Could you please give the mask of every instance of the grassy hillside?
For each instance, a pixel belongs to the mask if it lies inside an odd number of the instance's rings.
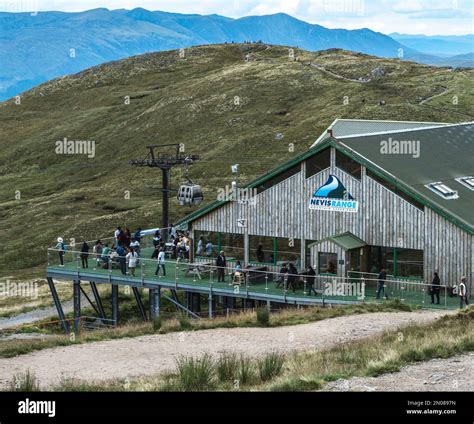
[[[90,239],[112,235],[113,227],[119,223],[134,228],[160,225],[160,194],[152,188],[160,185],[160,171],[131,167],[127,160],[145,157],[147,143],[184,143],[188,152],[202,155],[203,160],[192,168],[190,177],[204,185],[206,202],[214,200],[218,188],[231,183],[230,164],[240,162],[243,182],[252,179],[306,149],[335,118],[396,119],[427,121],[459,122],[472,120],[474,71],[444,69],[336,50],[313,53],[295,49],[299,61],[289,60],[287,47],[252,44],[231,44],[199,47],[186,49],[184,59],[175,51],[148,54],[102,65],[74,75],[51,81],[22,94],[20,106],[10,100],[0,104],[0,236],[5,251],[0,257],[0,272],[4,275],[21,275],[40,274],[45,261],[46,247],[58,236]],[[96,142],[95,158],[84,155],[57,155],[55,142],[66,137],[71,140],[92,140]],[[191,211],[173,200],[171,215],[173,220]],[[377,67],[384,69],[384,76],[370,77],[370,72]],[[421,104],[420,100],[446,91],[450,91]],[[180,174],[173,171],[173,186],[179,184]],[[368,83],[351,81],[371,77]],[[289,152],[288,143],[294,143],[294,152]],[[130,200],[125,199],[125,191],[130,191]],[[379,107],[379,100],[385,100],[386,105]],[[130,95],[130,105],[123,100]],[[22,198],[14,199],[18,190]],[[457,104],[453,104],[453,96],[457,96]],[[345,95],[350,103],[343,104]],[[251,61],[244,61],[248,53]]]

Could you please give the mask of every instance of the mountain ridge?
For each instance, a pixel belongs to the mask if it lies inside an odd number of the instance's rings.
[[[41,12],[36,16],[26,13],[0,13],[0,61],[3,65],[0,71],[0,100],[11,97],[26,89],[52,78],[77,72],[97,64],[154,51],[161,51],[198,45],[261,40],[269,44],[294,46],[314,51],[332,48],[340,48],[385,57],[397,57],[402,49],[406,58],[415,52],[388,36],[366,28],[355,30],[329,29],[320,25],[307,23],[284,13],[259,16],[249,16],[235,19],[217,15],[180,14],[136,8],[131,10],[99,8],[81,12]]]

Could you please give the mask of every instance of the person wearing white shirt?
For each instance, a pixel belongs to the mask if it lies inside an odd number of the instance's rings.
[[[140,244],[138,240],[134,239],[130,244],[130,246],[138,255],[140,252]]]
[[[467,290],[466,277],[461,277],[461,282],[458,288],[458,293],[460,297],[460,307],[461,309],[465,307],[467,305],[469,305]]]
[[[118,227],[117,228],[114,233],[115,243],[117,246],[118,244],[118,238],[121,232],[121,228],[120,226]]]
[[[155,275],[158,275],[160,268],[163,270],[163,276],[166,276],[165,261],[165,252],[163,248],[161,248],[159,253],[158,256],[158,262],[157,267],[155,273]]]
[[[173,224],[172,223],[169,230],[169,234],[171,238],[175,239],[177,236],[177,231]]]
[[[126,260],[128,263],[128,267],[130,272],[132,276],[135,276],[135,269],[137,265],[138,261],[138,255],[135,251],[134,249],[130,249],[129,253],[126,256]]]

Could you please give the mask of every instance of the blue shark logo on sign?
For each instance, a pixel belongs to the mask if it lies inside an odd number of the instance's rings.
[[[315,210],[323,210],[341,212],[347,212],[354,213],[358,212],[359,203],[351,196],[342,183],[336,176],[330,175],[326,183],[315,191],[309,202],[309,208]]]

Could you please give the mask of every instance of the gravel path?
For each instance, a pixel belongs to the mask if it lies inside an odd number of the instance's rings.
[[[0,330],[12,329],[18,327],[22,325],[29,324],[42,320],[46,319],[51,318],[51,320],[58,320],[58,314],[55,305],[37,309],[27,312],[23,313],[6,318],[0,318]],[[73,311],[73,300],[62,302],[63,311],[66,314]],[[86,298],[82,294],[81,300],[81,304],[88,305]]]
[[[465,391],[474,392],[474,352],[446,359],[436,359],[418,364],[410,365],[402,368],[400,372],[387,374],[377,377],[356,377],[346,380],[338,380],[327,384],[324,389],[326,391]]]
[[[308,324],[271,328],[243,328],[206,330],[129,338],[47,349],[16,357],[0,359],[0,387],[5,387],[16,373],[30,369],[36,374],[42,388],[57,384],[61,377],[85,380],[102,380],[149,375],[175,369],[175,359],[181,355],[201,355],[206,352],[217,354],[227,351],[241,352],[251,356],[258,356],[270,351],[279,351],[284,352],[321,349],[340,343],[368,337],[389,329],[394,329],[410,323],[426,323],[431,322],[446,313],[441,311],[423,311],[419,312],[373,313],[334,318]]]

